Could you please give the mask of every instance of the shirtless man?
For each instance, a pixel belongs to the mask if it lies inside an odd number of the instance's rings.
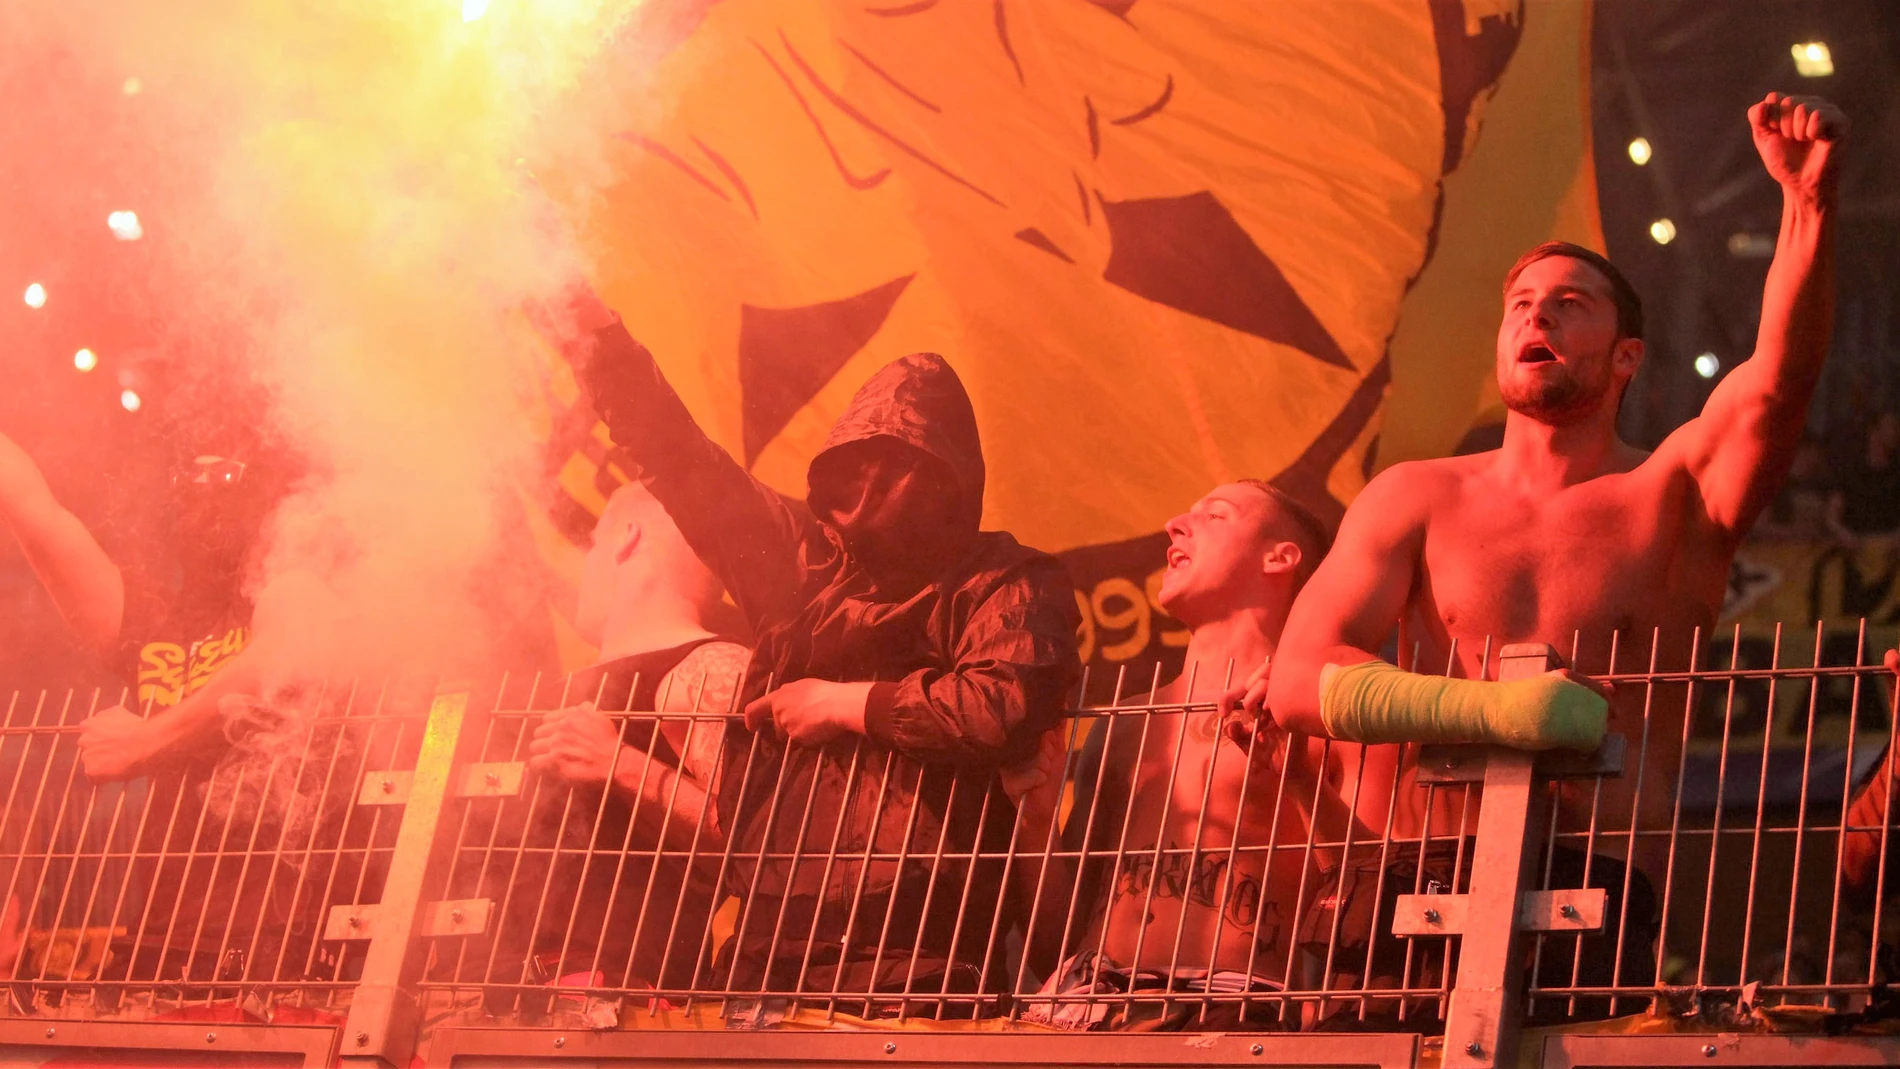
[[[1619,671],[1646,669],[1654,635],[1659,669],[1685,668],[1693,631],[1716,621],[1733,552],[1790,467],[1827,349],[1833,317],[1837,150],[1848,125],[1840,110],[1822,100],[1771,93],[1747,112],[1756,149],[1784,195],[1777,253],[1767,275],[1756,350],[1715,388],[1699,417],[1676,429],[1652,454],[1623,443],[1614,432],[1618,404],[1644,357],[1640,304],[1622,275],[1593,252],[1555,242],[1531,250],[1508,275],[1495,353],[1499,391],[1509,411],[1502,449],[1476,455],[1395,465],[1370,483],[1347,512],[1334,549],[1289,617],[1286,642],[1268,683],[1247,695],[1256,710],[1263,693],[1283,729],[1359,742],[1490,742],[1526,748],[1595,748],[1607,727],[1648,748],[1640,774],[1602,784],[1600,828],[1667,827],[1681,742],[1683,701],[1657,694],[1646,725],[1642,688],[1629,688],[1608,703],[1569,671],[1519,683],[1481,682],[1496,670],[1480,663],[1481,651],[1508,643],[1546,642],[1568,655],[1578,635],[1577,670],[1605,672],[1614,635]],[[1426,792],[1404,788],[1412,773],[1397,747],[1378,747],[1360,795],[1380,810],[1397,799],[1396,833],[1418,835]],[[1441,674],[1413,675],[1379,662],[1375,653],[1397,625],[1401,648]],[[1588,821],[1591,792],[1566,793],[1561,816],[1568,829]],[[1456,830],[1456,815],[1444,808],[1430,819],[1436,834]],[[1621,854],[1621,840],[1609,840],[1600,849]]]
[[[1227,994],[1278,988],[1286,974],[1307,826],[1300,814],[1313,802],[1314,780],[1299,773],[1317,761],[1322,741],[1296,740],[1304,758],[1282,782],[1288,738],[1276,730],[1250,735],[1211,711],[1111,717],[1101,722],[1076,773],[1096,773],[1091,803],[1073,807],[1067,840],[1087,843],[1095,857],[1124,852],[1117,872],[1101,861],[1086,865],[1080,892],[1066,867],[1042,879],[1039,863],[1026,864],[1020,884],[1039,900],[1031,927],[1045,963],[1068,950],[1045,992],[1122,991],[1131,972],[1138,990]],[[1216,701],[1231,676],[1244,678],[1273,655],[1293,600],[1325,551],[1326,531],[1310,512],[1264,482],[1250,480],[1217,487],[1166,526],[1171,541],[1158,602],[1191,630],[1185,672],[1153,694],[1160,705]],[[1241,1018],[1238,1000],[1206,1006],[1192,999],[1178,1004],[1137,1003],[1123,1020],[1118,1003],[1057,1001],[1032,1005],[1030,1016],[1075,1027],[1216,1029],[1284,1027],[1277,1005],[1255,1004]],[[1018,851],[1038,853],[1056,822],[1069,733],[1050,731],[1034,768],[1005,774],[1005,788],[1020,799]],[[1265,847],[1279,845],[1269,866]]]

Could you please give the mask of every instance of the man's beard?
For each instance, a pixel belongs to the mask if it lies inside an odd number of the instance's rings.
[[[1574,422],[1598,407],[1612,385],[1607,381],[1591,382],[1567,370],[1560,376],[1544,375],[1528,381],[1515,377],[1507,383],[1500,383],[1501,400],[1508,410],[1549,425],[1559,426]]]

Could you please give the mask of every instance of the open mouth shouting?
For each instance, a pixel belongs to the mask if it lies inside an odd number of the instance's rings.
[[[1189,557],[1180,547],[1170,547],[1167,553],[1166,562],[1168,570],[1173,571],[1189,563]]]
[[[1558,358],[1552,349],[1541,342],[1526,342],[1523,347],[1518,347],[1518,364],[1523,365],[1554,365]]]
[[[1523,364],[1554,363],[1558,361],[1558,356],[1548,345],[1540,341],[1529,341],[1520,347],[1517,357],[1518,363]]]

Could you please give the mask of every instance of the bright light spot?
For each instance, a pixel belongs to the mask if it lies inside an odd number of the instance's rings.
[[[47,298],[46,288],[41,284],[36,282],[26,287],[24,294],[24,301],[30,307],[36,309],[43,307]]]
[[[96,368],[98,364],[98,356],[88,348],[81,348],[75,354],[73,363],[76,369],[81,372],[88,372]]]
[[[482,17],[488,9],[488,0],[462,0],[461,10],[463,21],[472,22]]]
[[[1628,144],[1628,154],[1631,160],[1638,166],[1646,165],[1652,157],[1652,149],[1650,144],[1645,138],[1637,137]]]
[[[1665,245],[1673,241],[1677,234],[1675,224],[1666,217],[1652,222],[1649,228],[1650,236],[1659,244]]]
[[[1834,71],[1830,50],[1826,44],[1818,41],[1794,44],[1791,50],[1798,73],[1804,77],[1823,77],[1832,75]]]
[[[109,212],[107,223],[115,238],[122,241],[136,241],[144,235],[137,213],[127,210]]]
[[[140,79],[136,77],[127,77],[122,84],[122,91],[125,96],[136,96],[141,92],[143,87]]]
[[[1712,379],[1720,369],[1720,361],[1713,353],[1705,352],[1694,358],[1693,366],[1697,375],[1705,379]]]
[[[130,389],[125,389],[120,396],[120,403],[127,412],[135,412],[140,409],[142,402],[138,393]]]

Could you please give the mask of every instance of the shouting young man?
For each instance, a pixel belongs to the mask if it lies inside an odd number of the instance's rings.
[[[1523,682],[1488,682],[1482,651],[1508,643],[1544,642],[1568,654],[1578,636],[1576,670],[1604,671],[1614,642],[1619,670],[1647,668],[1653,639],[1659,668],[1685,668],[1693,631],[1715,623],[1734,551],[1789,469],[1828,346],[1833,314],[1836,174],[1846,117],[1824,100],[1770,94],[1748,110],[1753,141],[1784,202],[1776,255],[1768,273],[1755,353],[1718,384],[1701,412],[1649,454],[1620,440],[1614,428],[1619,402],[1645,356],[1640,304],[1631,286],[1606,259],[1576,246],[1553,242],[1529,251],[1508,275],[1496,348],[1496,377],[1508,412],[1503,447],[1483,454],[1394,465],[1369,484],[1347,512],[1333,551],[1297,603],[1270,681],[1247,696],[1256,707],[1263,693],[1282,728],[1362,743],[1483,742],[1526,748],[1594,749],[1609,729],[1648,746],[1641,774],[1602,783],[1599,828],[1667,827],[1682,736],[1683,701],[1656,700],[1647,711],[1640,688],[1610,697],[1568,669]],[[1379,747],[1360,797],[1401,806],[1394,830],[1415,836],[1426,823],[1424,791],[1407,789],[1397,747]],[[1644,983],[1650,918],[1637,916],[1650,892],[1639,876],[1631,885],[1621,983]],[[1412,674],[1380,661],[1376,653],[1397,625],[1403,649],[1436,674]],[[1565,794],[1561,816],[1571,828],[1589,819],[1590,790]],[[1620,885],[1621,864],[1597,857],[1589,884]],[[1457,813],[1432,813],[1433,833],[1457,831]],[[1617,933],[1617,890],[1613,890],[1605,932]],[[1623,839],[1609,839],[1599,849],[1621,854]]]
[[[1281,988],[1290,964],[1301,866],[1323,743],[1270,730],[1255,732],[1215,711],[1109,715],[1096,727],[1074,777],[1095,782],[1069,814],[1066,839],[1089,848],[1078,890],[1071,867],[1036,862],[1055,826],[1068,749],[1065,729],[1047,735],[1035,766],[1006,774],[1005,787],[1020,798],[1018,851],[1030,857],[1018,881],[1035,898],[1031,944],[1044,963],[1066,954],[1029,1010],[1030,1019],[1072,1027],[1208,1030],[1299,1026],[1298,1007],[1287,1018],[1270,1002],[1243,1007],[1238,995]],[[1174,706],[1219,700],[1229,678],[1248,678],[1273,657],[1296,595],[1326,551],[1325,528],[1309,511],[1265,482],[1247,480],[1217,487],[1166,526],[1170,541],[1158,602],[1191,630],[1184,672],[1140,704]],[[1122,1003],[1061,997],[1126,992],[1182,992],[1184,1001]]]

